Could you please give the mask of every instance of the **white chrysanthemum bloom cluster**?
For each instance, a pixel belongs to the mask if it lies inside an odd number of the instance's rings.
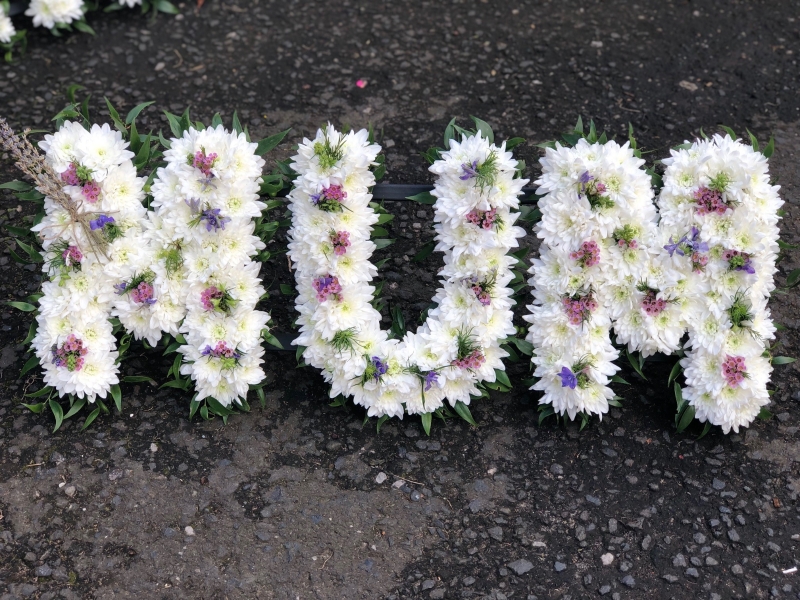
[[[672,281],[671,271],[660,264],[651,249],[657,240],[656,215],[649,177],[629,144],[593,143],[581,138],[573,149],[556,144],[540,161],[543,169],[536,192],[545,196],[538,202],[542,217],[535,230],[543,243],[531,269],[534,302],[526,319],[531,325],[527,339],[534,345],[535,389],[545,393],[539,403],[552,405],[557,414],[567,414],[571,420],[579,413],[602,415],[608,411],[608,400],[615,396],[607,384],[619,368],[612,363],[619,355],[610,340],[610,327],[614,326],[618,340],[647,355],[659,351],[671,352],[679,347],[683,326],[679,306],[661,297]]]
[[[105,125],[95,125],[88,131],[79,123],[67,121],[54,135],[47,135],[39,145],[46,153],[46,160],[61,177],[65,191],[72,199],[78,213],[90,223],[90,235],[77,223],[66,209],[49,197],[44,200],[45,218],[32,228],[41,237],[45,260],[44,270],[51,279],[42,285],[37,332],[32,344],[43,368],[45,384],[55,387],[59,395],[72,394],[93,402],[97,396],[105,398],[111,386],[118,382],[116,341],[109,318],[115,299],[115,289],[140,268],[138,250],[143,244],[141,224],[145,217],[143,179],[138,177],[131,159],[133,155],[120,133]]]
[[[83,0],[31,0],[28,8],[25,12],[26,16],[32,17],[34,26],[43,26],[49,29],[53,29],[57,24],[68,24],[83,18],[85,6]]]
[[[302,332],[294,343],[305,347],[304,361],[322,370],[331,387],[330,396],[349,395],[373,417],[431,413],[445,404],[469,403],[479,381],[496,381],[495,369],[504,369],[499,342],[512,333],[511,267],[517,260],[507,254],[525,232],[515,225],[519,195],[526,180],[514,179],[516,164],[511,153],[488,142],[481,134],[450,142],[450,148],[429,169],[438,176],[434,192],[437,249],[445,253],[441,284],[434,299],[437,304],[419,329],[400,340],[392,339],[380,327],[380,313],[372,307],[374,288],[370,283],[378,269],[369,261],[375,246],[370,240],[371,228],[379,219],[371,206],[369,189],[375,182],[371,169],[381,147],[370,143],[366,129],[344,135],[329,125],[312,140],[304,139],[291,165],[298,176],[289,201],[293,213],[289,254],[296,267],[298,321]]]
[[[4,11],[3,4],[0,2],[0,43],[8,44],[16,33],[16,31],[8,14]]]
[[[164,155],[168,166],[159,169],[152,187],[153,200],[147,232],[151,256],[150,277],[158,302],[150,306],[132,305],[123,322],[131,326],[137,337],[146,337],[152,344],[158,341],[162,331],[173,335],[184,334],[186,342],[178,351],[185,357],[180,372],[195,380],[196,400],[212,397],[226,407],[246,396],[250,385],[263,381],[261,336],[270,318],[269,314],[254,308],[264,292],[258,274],[260,265],[251,259],[265,244],[254,234],[255,222],[265,205],[257,199],[264,160],[254,153],[258,144],[248,142],[245,135],[229,132],[220,126],[202,130],[188,129],[180,139],[172,139],[170,148]]]
[[[727,135],[716,135],[711,139],[697,141],[687,149],[673,150],[665,161],[664,187],[659,197],[661,245],[664,257],[680,275],[681,294],[689,299],[686,315],[691,349],[681,361],[686,379],[683,397],[694,407],[698,420],[721,426],[725,432],[749,425],[769,399],[767,385],[772,369],[769,359],[764,356],[768,340],[774,339],[775,330],[767,303],[774,286],[773,278],[778,250],[778,210],[783,203],[778,194],[779,186],[770,185],[767,157]]]

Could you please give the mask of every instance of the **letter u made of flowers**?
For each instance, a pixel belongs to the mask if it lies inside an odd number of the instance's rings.
[[[226,407],[244,400],[250,387],[264,379],[261,337],[270,319],[269,313],[254,309],[264,292],[259,275],[260,264],[251,259],[266,245],[254,234],[255,222],[266,205],[259,200],[259,186],[264,160],[255,153],[257,144],[248,142],[244,133],[229,132],[219,125],[205,130],[187,129],[180,138],[170,140],[170,148],[163,154],[168,164],[159,170],[152,186],[153,200],[147,231],[152,254],[150,266],[127,284],[131,290],[126,307],[120,307],[120,318],[140,336],[155,344],[163,331],[172,335],[182,344],[178,350],[184,359],[179,373],[192,377],[196,388],[195,403],[210,398]],[[132,295],[143,284],[146,291],[152,290],[154,302]]]
[[[93,125],[89,131],[79,123],[67,121],[55,134],[46,136],[39,146],[46,152],[45,161],[60,178],[60,186],[39,190],[46,194],[44,202],[45,216],[33,229],[41,237],[44,254],[44,271],[51,278],[42,285],[37,333],[32,342],[43,369],[45,383],[55,388],[61,396],[68,394],[94,402],[98,396],[103,399],[118,382],[117,347],[110,318],[116,287],[138,269],[144,255],[142,225],[146,211],[142,204],[144,179],[139,177],[131,160],[133,156],[119,132],[106,125]]]
[[[770,185],[767,156],[730,136],[717,134],[711,138],[689,143],[671,151],[671,157],[665,160],[664,186],[659,197],[661,245],[673,269],[680,273],[681,294],[689,300],[685,310],[689,330],[688,351],[680,363],[686,379],[681,398],[701,422],[721,426],[725,433],[749,425],[769,401],[767,386],[772,371],[768,342],[776,336],[767,303],[774,286],[779,233],[779,209],[783,203],[778,194],[779,186]]]
[[[592,414],[603,415],[616,400],[609,384],[619,368],[614,363],[619,353],[610,340],[611,327],[615,329],[617,341],[646,356],[656,351],[671,352],[678,348],[684,327],[680,304],[662,293],[677,277],[664,267],[653,249],[657,241],[657,219],[650,179],[633,141],[622,145],[593,134],[590,142],[577,128],[573,147],[551,144],[541,159],[542,171],[536,194],[545,194],[538,203],[543,217],[534,230],[543,242],[530,270],[534,301],[525,320],[531,323],[527,339],[534,346],[535,383],[531,389],[544,392],[538,403],[551,406],[555,414],[586,419]]]
[[[376,244],[370,241],[370,231],[379,218],[370,203],[378,146],[370,143],[367,130],[342,134],[329,125],[312,140],[304,139],[291,166],[298,176],[289,198],[293,215],[289,253],[296,267],[298,321],[302,333],[294,343],[304,347],[304,361],[320,370],[331,385],[331,396],[352,396],[356,404],[366,407],[369,416],[387,417],[420,414],[428,418],[448,401],[462,416],[470,414],[466,407],[481,381],[494,382],[505,354],[498,342],[514,332],[509,285],[514,257],[506,255],[525,231],[513,225],[517,218],[518,197],[526,180],[514,178],[517,164],[510,153],[477,134],[450,141],[450,148],[429,168],[437,177],[435,190],[436,250],[443,251],[445,264],[432,309],[424,325],[396,340],[380,327],[381,314],[372,306],[374,288],[370,283],[378,269],[369,261]]]

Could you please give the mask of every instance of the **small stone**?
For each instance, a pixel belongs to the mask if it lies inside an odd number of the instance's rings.
[[[417,502],[421,499],[421,495],[419,491],[415,490],[413,490],[410,495],[410,497],[411,501],[416,502]]]
[[[431,589],[435,587],[435,581],[428,579],[430,580],[425,580],[422,584],[422,589],[425,590]]]
[[[378,484],[382,484],[387,479],[387,475],[383,472],[379,472],[374,481]]]
[[[678,85],[682,88],[687,90],[691,92],[697,91],[698,87],[695,83],[685,80],[681,80]]]
[[[743,574],[743,570],[742,566],[738,564],[734,564],[731,568],[731,572],[736,575],[739,575]]]
[[[613,533],[612,534],[617,532],[618,525],[618,521],[617,520],[612,518],[613,519],[609,519],[608,523],[608,527],[609,533]]]
[[[554,475],[563,475],[564,472],[563,468],[560,464],[554,463],[550,465],[550,472]]]
[[[64,492],[67,496],[72,497],[74,497],[76,493],[76,487],[72,485],[71,485],[64,488]]]
[[[108,474],[108,479],[111,481],[115,481],[123,477],[124,473],[125,472],[121,469],[112,469]]]
[[[184,530],[185,534],[188,536],[193,536],[196,534],[195,533],[194,529],[190,526],[186,526]]]
[[[155,443],[151,443],[150,448],[149,448],[151,453],[153,453],[157,452],[158,448],[157,444]]]
[[[706,557],[705,562],[707,566],[716,566],[720,563],[717,560],[710,556]]]
[[[770,541],[771,542],[767,542],[767,548],[772,552],[780,552],[781,549],[779,545],[775,543]]]
[[[677,554],[673,559],[672,563],[674,568],[675,567],[685,567],[687,566],[687,562],[685,556],[681,554]]]
[[[698,544],[703,544],[705,543],[707,538],[706,537],[703,533],[697,532],[699,533],[695,533],[693,537],[694,541]]]
[[[494,527],[487,530],[487,532],[491,538],[499,542],[503,541],[503,532],[502,528],[498,527]]]
[[[717,478],[714,478],[712,482],[712,486],[715,490],[719,491],[723,490],[726,486],[725,482]]]
[[[171,538],[175,536],[175,530],[171,528],[168,527],[164,529],[162,533],[163,533],[164,537]]]
[[[634,475],[627,475],[626,478],[629,483],[633,485],[635,485],[637,482],[638,484],[638,477],[637,477]]]
[[[686,569],[685,573],[686,577],[699,578],[699,573],[697,569],[693,567],[689,567],[691,568]]]
[[[598,506],[601,504],[601,500],[598,498],[594,496],[590,495],[586,495],[585,498],[588,502],[594,505]]]
[[[444,598],[445,593],[445,589],[443,588],[432,590],[429,596],[432,600],[440,600]]]
[[[674,583],[678,581],[680,579],[676,576],[671,574],[665,574],[664,576],[663,574],[663,579],[667,581],[669,583]]]
[[[600,558],[603,565],[603,566],[607,566],[611,565],[614,560],[614,555],[611,553],[605,553],[607,554],[603,554]]]
[[[601,586],[598,591],[598,592],[601,596],[604,595],[608,594],[611,590],[611,586],[607,584],[602,586]]]
[[[635,579],[630,575],[628,575],[621,579],[621,583],[627,587],[631,588],[635,587]]]
[[[37,555],[32,552],[27,552],[24,557],[25,562],[35,562],[37,559]]]
[[[46,564],[40,566],[35,569],[35,575],[38,577],[50,577],[53,571],[51,567]]]
[[[473,585],[476,581],[474,577],[468,576],[463,579],[462,582],[464,586],[469,586]]]
[[[740,537],[738,533],[735,529],[730,529],[727,534],[730,541],[734,542],[738,542],[740,539]]]
[[[603,46],[603,42],[601,41],[591,41],[591,44],[590,44],[592,48],[602,48]]]
[[[554,568],[556,572],[563,572],[567,567],[567,565],[561,562],[557,561],[554,564]]]
[[[520,559],[506,565],[518,575],[522,575],[528,572],[533,568],[533,564],[529,561],[525,559]]]
[[[651,545],[652,541],[652,539],[650,535],[646,535],[644,539],[642,540],[641,544],[642,550],[647,551]]]

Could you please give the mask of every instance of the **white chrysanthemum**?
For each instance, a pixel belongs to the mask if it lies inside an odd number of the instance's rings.
[[[68,24],[83,17],[83,4],[82,0],[32,0],[24,15],[32,17],[34,26],[43,26],[51,30],[57,24]]]
[[[53,134],[47,134],[38,146],[46,152],[46,158],[56,172],[61,173],[67,169],[71,163],[77,160],[77,150],[83,139],[89,135],[87,131],[80,122],[65,121],[62,126]]]
[[[10,18],[3,10],[2,6],[0,6],[0,43],[9,44],[16,33],[16,31]]]

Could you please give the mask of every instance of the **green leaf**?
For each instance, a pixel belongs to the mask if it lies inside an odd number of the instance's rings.
[[[124,376],[123,381],[127,383],[132,383],[147,382],[153,385],[157,385],[157,382],[151,378],[146,376]]]
[[[118,411],[121,413],[122,404],[121,403],[122,397],[120,388],[118,384],[115,384],[110,387],[110,393],[114,401]]]
[[[21,405],[25,407],[31,411],[36,414],[40,414],[45,406],[45,402],[35,404],[31,404],[21,403]]]
[[[380,214],[377,223],[381,225],[389,222],[393,220],[395,217],[394,215],[386,213],[382,213],[384,214]]]
[[[626,385],[631,385],[630,383],[623,378],[617,375],[616,375],[611,378],[612,383],[613,382],[618,383]]]
[[[189,418],[190,421],[194,416],[201,403],[201,402],[193,398],[190,403]]]
[[[200,414],[203,419],[207,421],[209,420],[209,413],[208,408],[206,404],[203,404],[200,408]]]
[[[576,132],[582,134],[584,133],[584,130],[582,118],[579,114],[574,130]]]
[[[129,125],[132,124],[142,111],[147,107],[155,103],[153,101],[149,101],[147,102],[141,103],[136,106],[130,110],[126,117],[125,123]]]
[[[478,130],[484,138],[488,139],[489,143],[492,144],[494,143],[494,134],[492,129],[488,123],[476,117],[471,116],[471,118],[474,122]]]
[[[800,269],[795,269],[789,273],[786,280],[786,284],[785,288],[792,288],[797,286],[800,282]]]
[[[734,130],[728,126],[722,125],[719,127],[728,134],[732,140],[736,140],[737,136]]]
[[[24,312],[32,312],[37,310],[36,306],[25,302],[11,301],[13,302],[7,302],[6,304]]]
[[[88,428],[97,418],[101,411],[100,407],[98,406],[87,416],[81,429],[82,431]]]
[[[526,139],[518,137],[514,137],[506,141],[506,150],[509,151],[521,144],[525,143]]]
[[[38,357],[34,355],[27,360],[20,372],[20,377],[26,373],[40,364]]]
[[[168,0],[154,0],[153,5],[156,10],[157,11],[169,14],[178,14],[179,10],[173,3]]]
[[[258,387],[256,391],[262,409],[264,409],[266,405],[266,398],[265,393],[263,387]]]
[[[639,363],[640,361],[635,360],[635,355],[626,348],[626,355],[632,368],[645,380],[648,380],[645,376]]]
[[[769,159],[772,155],[774,152],[775,146],[774,141],[774,137],[770,137],[770,139],[767,145],[763,151],[762,153],[765,157]]]
[[[68,411],[64,416],[65,420],[70,418],[76,414],[85,406],[86,402],[86,398],[78,398],[72,405]]]
[[[258,155],[263,157],[267,153],[276,147],[286,136],[291,130],[290,128],[286,130],[275,134],[259,141],[255,153]]]
[[[512,385],[510,381],[506,372],[502,370],[495,369],[496,380],[503,385],[509,388],[512,388]]]
[[[385,228],[377,226],[372,226],[371,237],[376,238],[385,237],[389,235],[389,232]]]
[[[774,414],[765,407],[762,407],[760,411],[757,416],[760,420],[768,420],[772,418],[773,415]]]
[[[296,353],[296,360],[299,364],[301,361],[301,359],[306,348],[305,346],[297,346]]]
[[[72,25],[79,31],[93,35],[95,35],[95,31],[83,20],[79,20],[77,21],[73,21]]]
[[[615,407],[622,408],[623,405],[620,403],[621,398],[617,396],[614,396],[614,397],[608,400],[608,404]]]
[[[290,296],[295,294],[296,293],[294,287],[287,284],[280,284],[279,289],[280,287],[281,294]]]
[[[49,394],[53,392],[53,388],[50,386],[45,386],[45,387],[33,393],[27,394],[24,396],[31,398],[36,398],[44,396]]]
[[[427,436],[430,436],[431,427],[432,423],[432,413],[423,413],[421,416],[422,425],[425,432]]]
[[[677,427],[677,432],[679,433],[684,431],[691,423],[695,417],[695,406],[687,405],[681,415]]]
[[[227,417],[235,412],[224,406],[218,401],[212,397],[207,397],[206,401],[210,411],[222,417]]]
[[[18,192],[26,192],[32,190],[32,186],[25,182],[17,180],[0,184],[0,189],[7,189]]]
[[[456,138],[456,134],[454,126],[456,119],[454,116],[451,120],[446,127],[443,138],[444,144],[443,146],[447,151],[450,147],[449,141]]]
[[[380,238],[373,241],[377,249],[381,249],[387,247],[395,242],[397,240],[393,239]]]
[[[680,385],[676,381],[674,384],[674,393],[676,401],[677,407],[677,411],[680,412],[682,408],[685,403],[682,394],[682,390]]]
[[[703,430],[699,436],[698,436],[697,440],[699,440],[706,436],[709,431],[711,430],[712,426],[710,422],[706,422],[704,426]]]
[[[459,400],[453,408],[456,413],[464,420],[472,425],[477,427],[477,424],[474,420],[472,416],[468,406]]]
[[[177,379],[168,381],[161,385],[159,389],[168,388],[173,388],[185,390],[188,385],[189,379],[185,380],[181,379]]]
[[[538,424],[541,425],[544,420],[549,417],[556,414],[554,408],[550,405],[541,408],[539,412]]]
[[[57,431],[60,427],[63,421],[63,411],[61,406],[59,402],[54,399],[49,399],[48,403],[56,422],[53,432]]]
[[[531,343],[524,339],[513,337],[505,339],[505,343],[512,344],[523,354],[527,356],[532,356],[534,347]]]
[[[747,131],[753,150],[757,153],[760,149],[759,143],[755,135],[747,129],[745,130]]]
[[[682,368],[679,361],[673,367],[670,373],[668,380],[668,387],[672,385],[673,382],[677,380],[680,375],[682,371]]]
[[[431,254],[434,250],[436,245],[436,241],[430,241],[423,245],[421,249],[416,253],[412,259],[415,262],[421,262]]]
[[[422,204],[433,205],[437,199],[431,193],[426,191],[415,195],[406,197],[407,200],[411,200]]]
[[[794,363],[796,360],[795,358],[783,356],[772,357],[771,364],[776,365],[781,365]]]
[[[127,129],[125,125],[121,120],[119,116],[118,112],[113,106],[110,100],[106,97],[104,97],[110,116],[115,126],[123,135],[123,137],[127,137]]]
[[[280,349],[284,349],[283,345],[280,342],[275,336],[265,329],[262,334],[264,340],[271,345],[276,347]]]
[[[179,118],[175,115],[164,110],[164,113],[168,120],[172,134],[176,138],[182,137],[183,130]]]

